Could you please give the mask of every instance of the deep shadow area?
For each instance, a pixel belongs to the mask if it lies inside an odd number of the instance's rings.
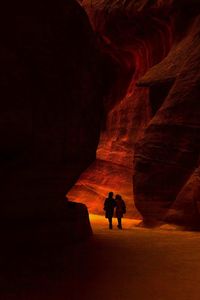
[[[1,299],[8,300],[48,300],[77,300],[81,299],[88,300],[98,299],[113,300],[120,299],[127,300],[135,298],[142,300],[148,299],[153,300],[157,299],[168,300],[172,299],[195,300],[199,299],[199,287],[200,255],[198,249],[200,238],[198,233],[176,231],[171,229],[167,230],[163,229],[150,230],[142,228],[133,227],[133,224],[124,219],[124,230],[120,231],[116,228],[115,221],[113,230],[108,230],[105,218],[99,217],[92,221],[95,236],[86,242],[70,245],[60,245],[53,242],[37,248],[37,259],[31,260],[33,249],[23,248],[26,255],[11,253],[7,263],[7,270],[13,270],[2,277],[2,267],[1,270],[1,289],[4,282],[4,288],[1,293]],[[12,266],[12,259],[15,255],[15,262]]]
[[[95,36],[88,18],[83,8],[74,0],[50,0],[18,1],[11,0],[2,5],[0,13],[0,30],[1,34],[0,57],[0,96],[1,100],[0,117],[0,180],[1,184],[0,195],[1,202],[0,217],[0,229],[4,240],[10,239],[12,249],[15,249],[16,237],[34,240],[34,236],[41,235],[41,241],[47,232],[49,240],[58,233],[67,241],[85,235],[85,239],[91,232],[86,207],[78,203],[71,209],[65,199],[65,195],[80,175],[95,158],[99,138],[103,105],[102,68],[101,70],[102,57],[98,50]],[[5,248],[9,248],[10,244],[2,242]],[[22,253],[25,246],[21,245]]]
[[[149,97],[150,105],[152,112],[152,117],[155,115],[164,102],[169,93],[170,90],[173,84],[173,81],[167,81],[156,85],[151,86],[149,89]]]

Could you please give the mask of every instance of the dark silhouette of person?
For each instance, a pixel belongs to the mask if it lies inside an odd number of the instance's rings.
[[[116,210],[116,216],[118,220],[118,225],[116,226],[120,229],[122,229],[122,223],[121,219],[123,218],[123,214],[127,213],[126,212],[126,206],[124,201],[121,196],[122,195],[118,195],[118,193],[115,198]]]
[[[112,229],[112,220],[114,212],[114,209],[116,205],[115,200],[113,197],[113,192],[109,192],[108,194],[108,198],[106,198],[104,203],[105,217],[108,219],[109,223],[109,229]]]

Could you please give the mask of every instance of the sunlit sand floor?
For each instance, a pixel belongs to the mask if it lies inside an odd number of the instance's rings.
[[[178,227],[170,225],[164,225],[160,228],[154,229],[149,229],[138,227],[139,220],[123,219],[123,226],[124,230],[120,231],[117,227],[117,221],[113,218],[113,230],[109,230],[106,218],[100,216],[90,215],[91,222],[95,236],[96,241],[99,245],[98,252],[101,257],[101,264],[105,267],[104,274],[101,267],[102,274],[99,271],[100,281],[103,287],[100,291],[97,282],[93,281],[95,294],[96,299],[132,299],[136,298],[140,300],[180,300],[200,300],[200,233],[181,231]]]
[[[92,214],[89,215],[90,220],[94,233],[99,233],[97,232],[103,231],[108,228],[108,220],[103,216]],[[139,219],[135,219],[123,218],[122,219],[123,230],[138,229],[136,228],[140,229],[143,227],[144,230],[145,228],[141,225],[139,225],[143,222]],[[182,231],[181,228],[181,227],[174,225],[169,224],[165,224],[159,227],[159,230]],[[114,232],[116,229],[118,232],[117,223],[117,219],[115,218],[113,218],[113,228]]]
[[[51,264],[48,264],[48,268],[41,273],[33,276],[28,275],[18,282],[17,288],[12,288],[9,294],[6,290],[0,300],[14,299],[27,300],[83,300],[131,300],[135,299],[140,300],[200,300],[200,234],[196,232],[183,232],[174,227],[169,226],[165,226],[161,229],[148,229],[137,227],[139,221],[123,219],[123,230],[118,230],[116,219],[113,220],[113,230],[109,230],[105,217],[90,215],[94,235],[89,241],[73,246],[66,247],[63,257],[58,252],[57,257],[51,259],[56,260],[56,268],[51,269]]]
[[[103,231],[108,228],[108,220],[103,216],[92,214],[90,214],[89,218],[94,232],[96,232],[96,233],[103,230]],[[135,228],[141,221],[142,220],[138,220],[132,219],[122,218],[122,221],[123,229],[127,230],[128,229]],[[113,218],[113,230],[118,230],[117,225],[117,219],[115,218]]]

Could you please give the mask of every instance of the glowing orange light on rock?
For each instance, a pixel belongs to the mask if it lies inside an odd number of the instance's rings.
[[[139,89],[136,85],[137,80],[153,65],[162,59],[166,56],[172,43],[173,35],[172,24],[171,20],[165,21],[159,18],[153,16],[151,21],[152,27],[152,31],[150,36],[141,37],[135,30],[135,28],[130,28],[130,31],[134,29],[133,34],[128,34],[127,37],[132,37],[132,39],[124,39],[122,44],[116,44],[115,39],[112,35],[107,33],[106,20],[103,9],[96,1],[97,8],[95,11],[95,3],[92,9],[87,7],[87,1],[84,1],[88,10],[89,15],[95,31],[99,33],[107,46],[103,47],[102,51],[106,51],[122,68],[128,72],[133,72],[132,77],[127,87],[125,96],[119,99],[118,95],[112,91],[108,98],[114,95],[117,98],[112,102],[116,104],[108,111],[105,127],[101,133],[99,144],[97,151],[97,159],[81,176],[73,188],[69,191],[68,196],[71,200],[85,203],[88,207],[89,211],[96,214],[103,214],[103,202],[109,191],[122,195],[127,205],[127,215],[131,217],[140,217],[134,206],[132,176],[134,147],[137,142],[142,136],[145,129],[151,118],[151,110],[148,95],[148,89]],[[120,78],[116,83],[120,85]],[[160,0],[157,7],[161,6]]]

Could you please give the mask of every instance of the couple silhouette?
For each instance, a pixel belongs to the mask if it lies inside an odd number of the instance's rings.
[[[121,220],[123,216],[126,212],[126,206],[124,201],[121,196],[117,194],[114,199],[113,197],[113,192],[109,192],[108,195],[108,196],[105,200],[104,205],[105,217],[108,219],[109,223],[109,229],[112,229],[112,220],[114,213],[114,209],[115,211],[115,215],[118,221],[118,223],[117,227],[120,229],[122,229],[122,222]]]

